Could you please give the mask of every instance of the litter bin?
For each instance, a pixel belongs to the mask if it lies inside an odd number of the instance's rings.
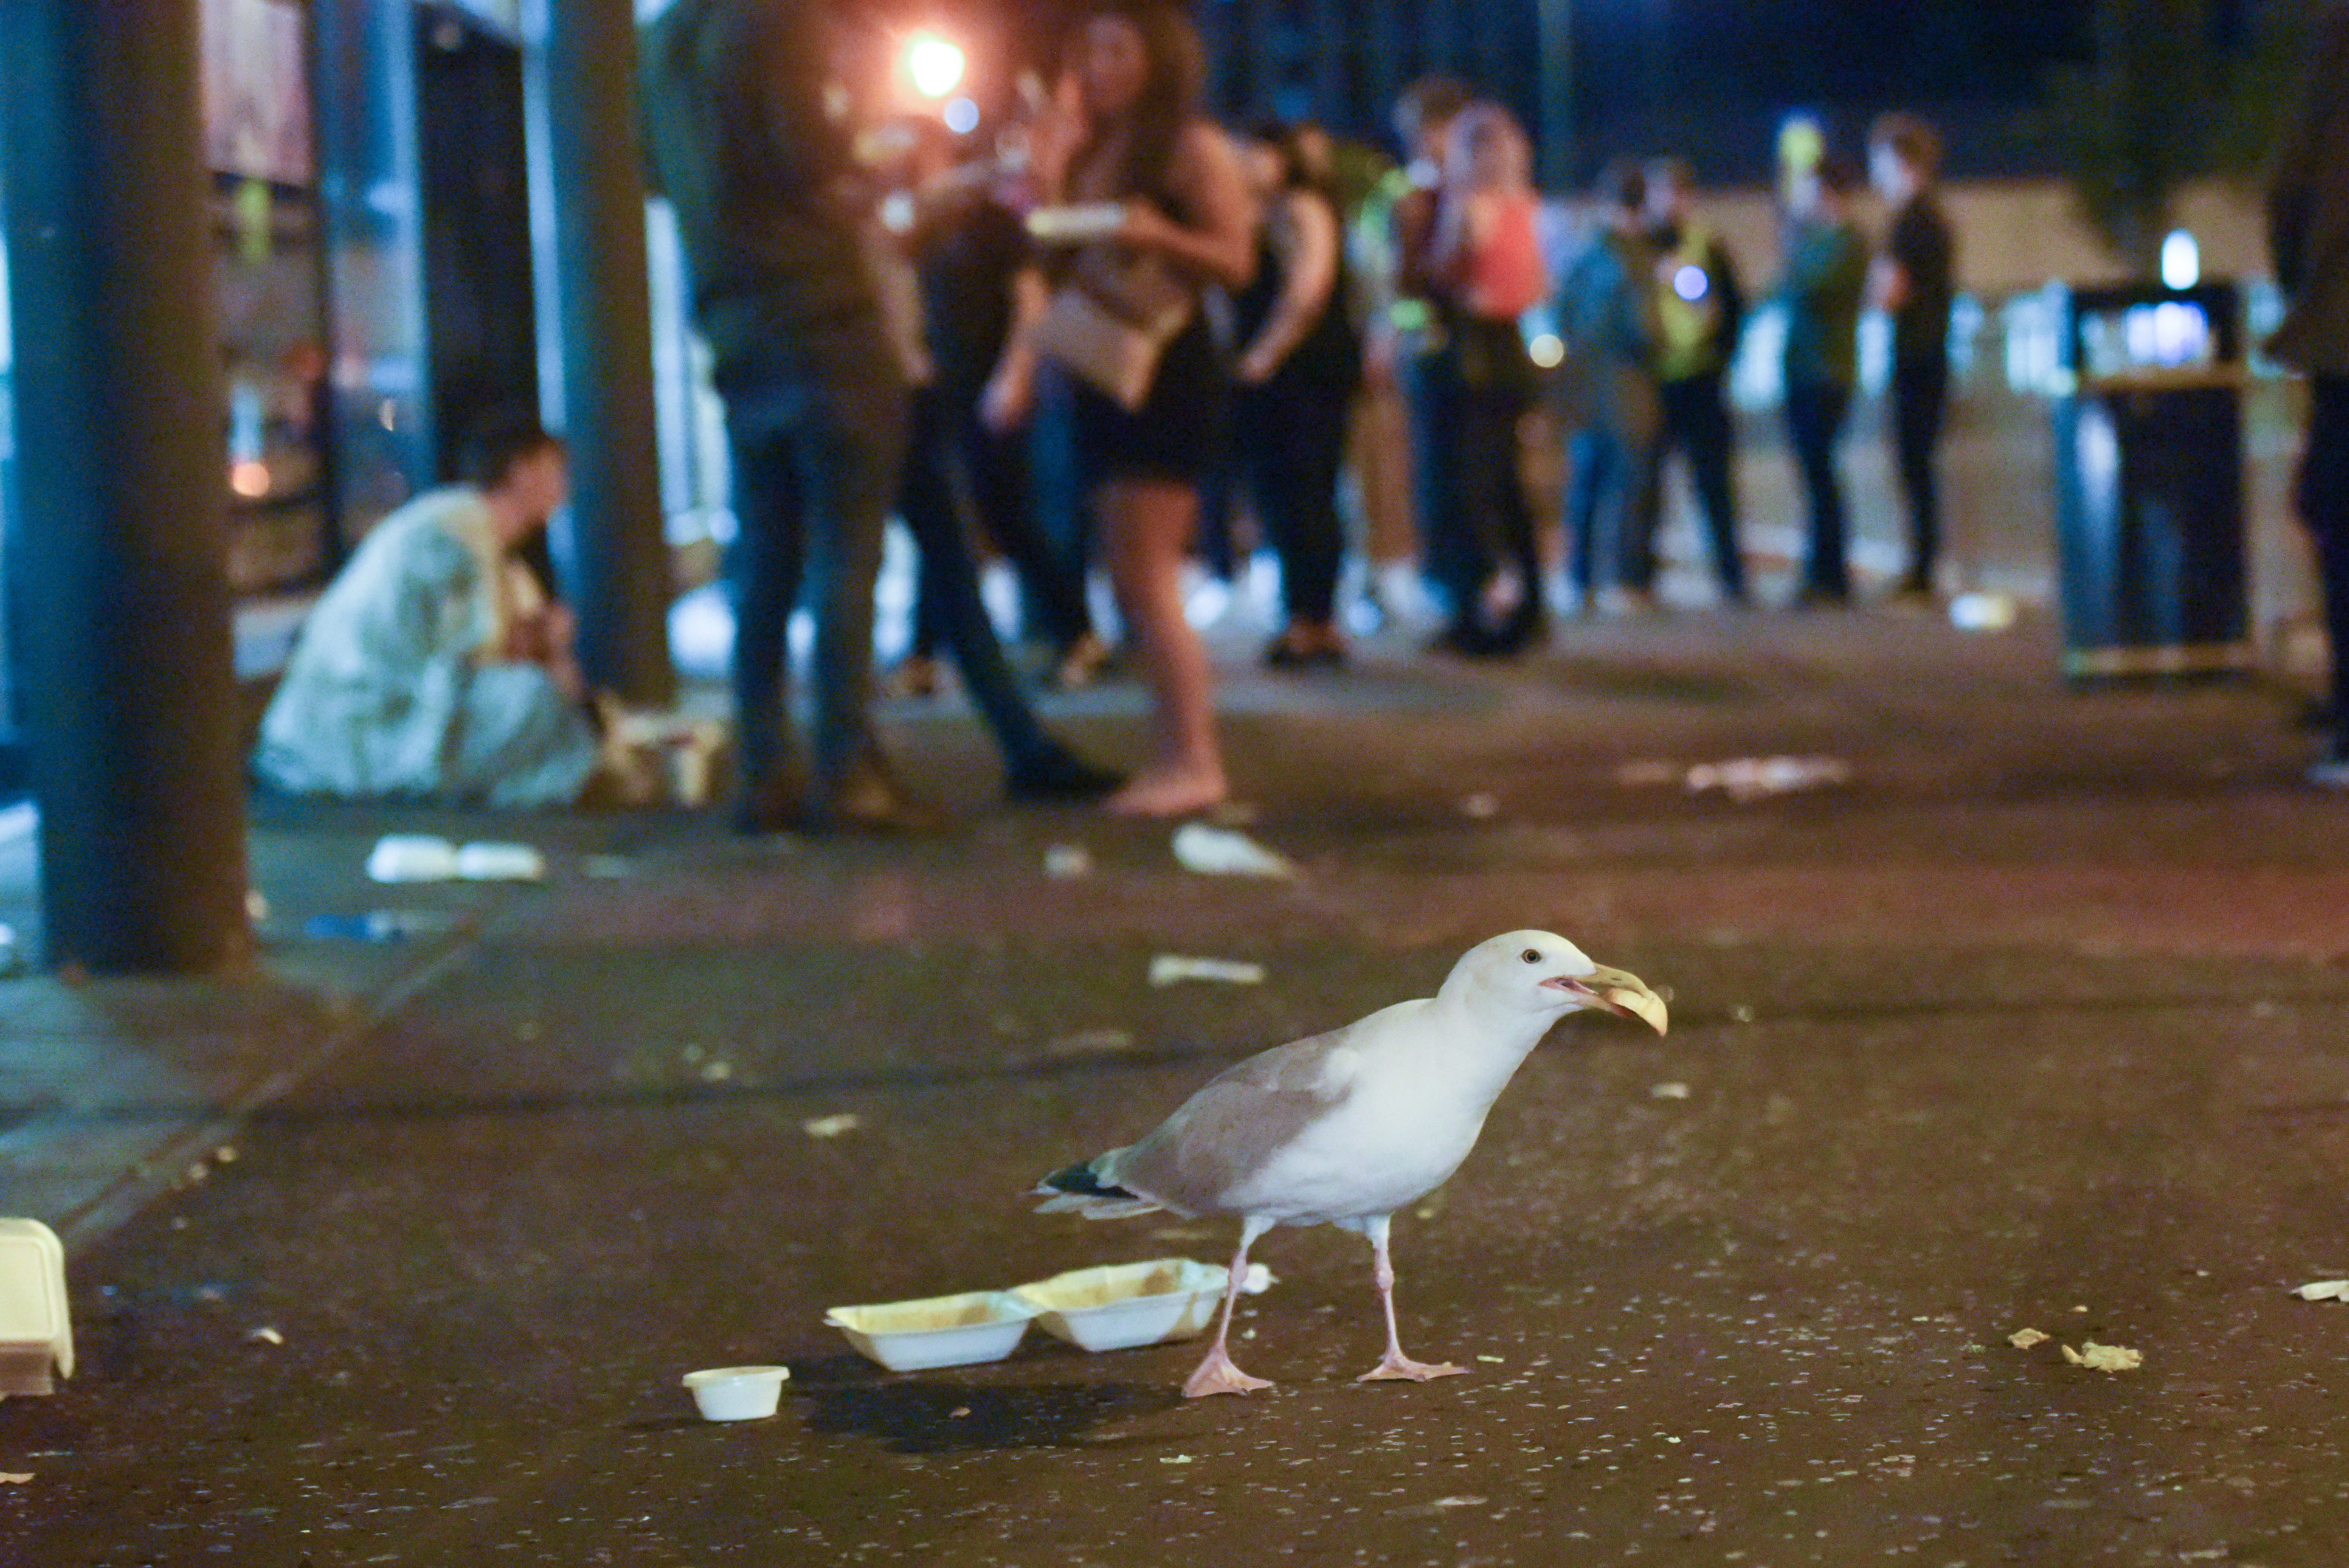
[[[2215,674],[2246,670],[2251,663],[2245,566],[2241,400],[2245,377],[2240,296],[2235,286],[2221,281],[2180,290],[2145,286],[2071,290],[2064,319],[2063,366],[2054,413],[2060,571],[2065,639],[2063,670],[2071,680]]]

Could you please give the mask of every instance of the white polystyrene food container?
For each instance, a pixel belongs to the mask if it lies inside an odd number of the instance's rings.
[[[777,1366],[750,1366],[698,1370],[687,1374],[681,1381],[694,1398],[700,1414],[708,1420],[719,1422],[768,1418],[777,1414],[782,1384],[788,1378],[788,1368]]]
[[[458,850],[448,839],[428,835],[389,835],[379,839],[369,855],[366,869],[370,880],[389,884],[441,882],[457,876]]]
[[[858,1352],[892,1371],[902,1372],[994,1362],[1010,1355],[1040,1309],[1006,1291],[983,1291],[923,1300],[831,1308],[824,1323],[840,1330]]]
[[[1191,1337],[1202,1332],[1213,1319],[1229,1277],[1227,1269],[1186,1259],[1164,1259],[1070,1272],[1015,1288],[1013,1293],[1039,1309],[1038,1322],[1049,1334],[1088,1351],[1105,1351]]]
[[[0,1219],[0,1394],[46,1394],[51,1390],[51,1375],[72,1376],[75,1356],[66,1290],[65,1258],[58,1238],[43,1223],[31,1219]]]

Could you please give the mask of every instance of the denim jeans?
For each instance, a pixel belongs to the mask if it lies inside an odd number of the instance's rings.
[[[954,399],[933,386],[916,389],[911,398],[911,436],[906,451],[898,510],[916,545],[920,558],[919,603],[957,663],[968,694],[990,728],[1006,760],[1015,771],[1052,748],[1022,695],[983,600],[968,542],[968,524],[957,483],[957,433]]]
[[[856,317],[817,332],[778,333],[773,347],[755,358],[719,368],[718,388],[726,404],[738,532],[726,563],[736,622],[732,670],[740,753],[746,784],[755,791],[781,778],[790,751],[785,693],[787,622],[805,593],[815,620],[813,714],[809,751],[812,784],[819,794],[838,785],[868,735],[875,586],[884,524],[897,489],[905,435],[905,389],[876,321]]]
[[[1791,381],[1785,390],[1785,408],[1791,438],[1810,504],[1809,540],[1803,585],[1806,593],[1844,599],[1850,594],[1847,514],[1837,461],[1837,446],[1848,413],[1851,389],[1833,381]]]

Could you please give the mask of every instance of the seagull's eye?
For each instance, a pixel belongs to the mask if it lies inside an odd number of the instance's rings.
[[[1524,962],[1530,965],[1541,962],[1540,955],[1537,950],[1528,949],[1525,950],[1521,956]]]

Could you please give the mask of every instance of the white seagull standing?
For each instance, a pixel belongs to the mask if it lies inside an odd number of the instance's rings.
[[[1642,1020],[1664,1032],[1665,1004],[1636,976],[1599,966],[1568,940],[1549,932],[1525,930],[1495,937],[1467,952],[1433,998],[1403,1002],[1332,1032],[1257,1054],[1215,1077],[1142,1140],[1056,1172],[1039,1185],[1040,1212],[1075,1210],[1100,1220],[1165,1210],[1185,1217],[1236,1214],[1243,1223],[1213,1348],[1183,1387],[1187,1397],[1272,1386],[1238,1370],[1226,1351],[1233,1308],[1251,1244],[1275,1225],[1333,1224],[1364,1234],[1371,1243],[1387,1335],[1385,1358],[1360,1380],[1426,1379],[1462,1373],[1461,1366],[1416,1363],[1403,1355],[1397,1337],[1389,1245],[1390,1216],[1444,1183],[1473,1148],[1490,1108],[1526,1057],[1565,1012],[1598,1010]]]

